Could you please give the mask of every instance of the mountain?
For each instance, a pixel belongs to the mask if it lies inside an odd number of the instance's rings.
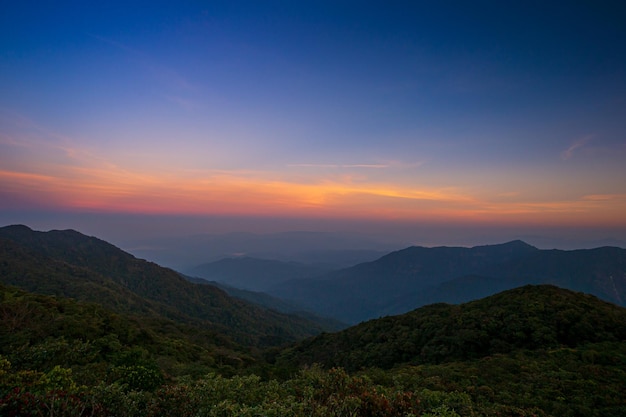
[[[521,241],[515,241],[499,245],[478,246],[473,248],[443,247],[428,248],[420,247],[411,247],[391,253],[377,260],[327,274],[323,279],[290,281],[276,286],[268,291],[272,295],[291,301],[320,314],[330,316],[348,323],[354,323],[387,315],[400,314],[420,306],[440,302],[458,303],[468,301],[527,284],[552,284],[578,291],[588,292],[608,301],[624,306],[626,299],[626,249],[607,247],[592,249],[566,251],[560,250],[540,250]]]
[[[553,349],[562,347],[575,348],[589,343],[616,342],[626,342],[626,309],[601,300],[593,296],[547,285],[525,286],[461,305],[452,305],[440,303],[422,307],[405,314],[368,321],[334,334],[325,333],[299,343],[282,354],[277,361],[284,364],[299,365],[318,363],[328,367],[340,366],[351,371],[371,367],[387,369],[400,365],[415,364],[434,364],[446,362],[474,360],[492,355],[509,353],[524,350]]]
[[[247,346],[274,346],[318,333],[323,328],[303,318],[265,309],[231,297],[224,291],[214,286],[191,283],[174,271],[137,258],[100,239],[86,236],[71,230],[43,232],[36,232],[25,226],[10,226],[0,228],[0,282],[19,287],[31,292],[74,298],[78,300],[98,303],[117,312],[137,314],[167,318],[177,322],[207,328]]]
[[[388,314],[396,314],[410,310],[416,306],[439,302],[458,303],[480,298],[505,290],[528,284],[549,284],[593,294],[603,299],[622,306],[626,305],[626,250],[614,247],[603,247],[593,249],[565,251],[561,250],[542,250],[533,252],[526,256],[508,261],[501,264],[496,264],[482,271],[480,275],[472,275],[462,276],[435,286],[407,294],[391,302],[384,311]]]
[[[229,286],[252,291],[265,291],[280,283],[294,279],[314,278],[328,272],[329,270],[294,262],[286,262],[248,257],[224,258],[214,262],[206,263],[185,271],[186,275],[203,278],[210,281],[215,281]]]
[[[398,299],[427,289],[458,277],[487,270],[490,267],[526,257],[540,250],[520,241],[515,241],[499,245],[478,246],[473,248],[447,247],[426,248],[422,247],[411,247],[388,254],[375,261],[361,264],[328,274],[324,279],[290,281],[270,289],[269,293],[283,299],[290,300],[319,313],[331,316],[349,323],[354,323],[386,314],[392,304]]]

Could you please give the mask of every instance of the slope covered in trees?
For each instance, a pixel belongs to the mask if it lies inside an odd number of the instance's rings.
[[[150,384],[161,384],[165,377],[183,374],[200,374],[212,371],[229,372],[256,361],[248,349],[234,343],[223,335],[210,330],[187,325],[156,316],[150,317],[116,313],[97,304],[80,302],[67,298],[34,294],[0,284],[0,354],[10,361],[16,368],[48,372],[58,366],[72,369],[76,383],[90,385],[124,379],[123,372],[146,372],[146,377],[155,378]]]
[[[598,301],[592,297],[550,287],[526,287],[462,306],[434,305],[420,310],[421,321],[443,329],[425,328],[423,334],[426,355],[408,359],[397,354],[416,341],[407,328],[406,315],[362,324],[355,335],[351,329],[315,339],[325,341],[325,347],[310,341],[284,351],[275,365],[264,365],[226,341],[165,320],[152,320],[113,313],[99,306],[56,297],[33,294],[0,285],[0,415],[133,416],[175,415],[180,416],[399,416],[622,416],[626,410],[626,344],[624,340],[624,309]],[[482,309],[491,314],[502,309],[504,316],[495,316],[494,332],[510,323],[514,325],[509,334],[502,334],[494,352],[489,344],[477,350],[473,333],[488,316]],[[286,358],[304,363],[311,361],[312,346],[326,358],[326,368],[315,365],[286,369]],[[367,324],[375,325],[369,331],[387,331],[377,340],[369,341],[370,348],[359,338]],[[342,351],[341,358],[350,367],[361,365],[358,371],[347,372],[327,359]],[[450,307],[465,311],[441,313]],[[561,316],[553,310],[567,306]],[[530,336],[524,342],[520,332]],[[327,343],[334,337],[342,342]]]
[[[319,325],[303,318],[260,308],[238,299],[234,299],[216,287],[191,283],[174,271],[136,258],[106,242],[71,231],[36,232],[24,226],[0,227],[0,282],[16,286],[32,292],[69,297],[85,301],[97,302],[115,311],[128,313],[154,315],[168,318],[182,323],[205,327],[224,334],[242,344],[262,347],[277,345],[318,333],[323,329]]]
[[[362,323],[334,334],[326,333],[300,343],[280,357],[279,362],[303,364],[321,363],[328,367],[337,366],[350,370],[372,367],[389,368],[405,364],[435,364],[445,362],[471,360],[497,354],[505,354],[520,350],[550,349],[563,347],[574,348],[589,343],[626,341],[626,309],[600,300],[593,296],[546,285],[521,287],[479,300],[459,305],[435,304],[423,307],[402,315],[387,317]]]

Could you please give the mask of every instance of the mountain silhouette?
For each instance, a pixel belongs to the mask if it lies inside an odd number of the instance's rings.
[[[328,274],[321,279],[288,281],[269,290],[272,295],[295,302],[320,314],[331,316],[348,323],[354,323],[391,314],[400,314],[420,306],[437,302],[464,302],[490,295],[500,291],[528,284],[552,284],[578,291],[588,292],[609,301],[623,305],[626,297],[626,249],[607,247],[594,249],[567,251],[538,249],[521,241],[513,241],[503,244],[469,248],[451,247],[411,247],[388,254],[375,261],[361,264]]]

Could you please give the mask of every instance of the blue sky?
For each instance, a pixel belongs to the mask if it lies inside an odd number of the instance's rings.
[[[0,217],[7,224],[36,218],[41,227],[57,228],[58,214],[67,214],[64,226],[77,214],[112,216],[130,215],[291,219],[290,228],[332,228],[352,221],[409,225],[455,224],[462,228],[577,229],[626,238],[626,7],[618,2],[398,2],[236,2],[64,3],[12,2],[0,6]]]

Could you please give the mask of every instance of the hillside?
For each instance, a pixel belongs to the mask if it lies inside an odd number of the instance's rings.
[[[337,366],[352,370],[370,367],[389,368],[400,365],[413,364],[435,364],[445,362],[473,360],[496,354],[505,354],[521,350],[549,349],[563,347],[573,348],[589,343],[626,341],[626,309],[600,300],[593,296],[562,289],[552,286],[543,285],[522,287],[461,305],[435,304],[423,307],[402,315],[372,320],[333,334],[326,333],[300,343],[283,354],[277,361],[297,365],[319,363],[328,367]]]
[[[586,250],[565,251],[555,250],[540,250],[520,241],[515,241],[504,244],[466,248],[438,247],[434,248],[412,247],[389,254],[373,262],[361,264],[326,275],[323,279],[290,281],[269,290],[272,295],[297,303],[320,314],[325,314],[349,323],[354,323],[391,314],[401,314],[420,306],[440,302],[465,302],[526,284],[552,284],[578,291],[588,292],[608,301],[623,305],[626,298],[626,249],[608,247]]]
[[[163,317],[182,323],[204,327],[223,334],[242,344],[249,346],[274,346],[318,333],[322,330],[318,325],[302,318],[264,309],[238,299],[233,298],[214,286],[194,284],[186,280],[176,272],[139,259],[99,239],[85,236],[74,231],[35,232],[25,226],[0,227],[0,282],[16,286],[32,292],[69,297],[84,301],[96,302],[117,312],[141,314]]]
[[[325,318],[306,311],[302,311],[300,307],[269,295],[265,293],[245,290],[229,286],[221,283],[210,281],[200,278],[194,278],[185,276],[186,279],[194,283],[210,285],[217,287],[221,289],[234,298],[240,299],[261,307],[279,312],[302,317],[312,322],[320,325],[326,331],[336,331],[348,327],[346,324],[331,318]]]
[[[246,348],[239,346],[220,334],[210,330],[183,324],[157,316],[150,317],[116,313],[98,304],[81,302],[68,298],[35,294],[0,284],[0,357],[5,357],[18,369],[35,369],[41,372],[49,372],[56,366],[71,367],[78,383],[93,384],[124,378],[128,370],[123,366],[132,366],[135,372],[142,367],[150,370],[157,383],[167,376],[191,374],[200,375],[210,371],[228,372],[251,364],[257,361]]]
[[[283,350],[273,349],[266,354],[275,364],[266,364],[220,335],[162,318],[119,314],[95,304],[36,294],[0,285],[0,415],[51,415],[100,416],[218,416],[374,416],[389,417],[401,415],[430,416],[587,416],[600,417],[624,415],[626,376],[625,310],[587,295],[548,286],[524,287],[460,306],[439,304],[422,308],[408,314],[368,322],[335,334],[325,334]],[[359,372],[313,365],[297,369],[298,365],[324,361],[327,367],[341,363]]]

